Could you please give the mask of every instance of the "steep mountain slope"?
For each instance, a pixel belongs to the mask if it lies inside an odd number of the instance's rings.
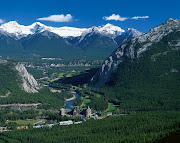
[[[179,43],[180,41],[179,36],[180,24],[180,20],[174,19],[169,19],[168,21],[152,29],[147,33],[143,35],[133,39],[128,43],[124,44],[112,53],[112,55],[107,58],[101,68],[91,80],[91,83],[98,87],[101,86],[110,79],[112,72],[118,68],[118,66],[119,66],[127,60],[138,60],[142,59],[139,57],[145,57],[145,59],[149,59],[153,64],[156,60],[153,59],[156,57],[160,57],[167,54],[167,55],[175,51],[177,54],[179,51],[180,47]],[[150,53],[152,54],[148,54],[149,56],[148,58],[146,53]]]
[[[24,66],[24,65],[21,64],[16,62],[4,60],[0,59],[0,82],[1,80],[0,87],[0,94],[7,94],[9,90],[10,92],[13,91],[15,89],[24,90],[25,92],[34,93],[39,91],[40,87],[39,85],[32,75],[29,74]]]
[[[116,43],[117,41],[118,46],[120,46],[125,43],[130,41],[130,40],[143,34],[143,33],[140,32],[133,28],[129,28],[128,31],[125,32],[115,38]]]
[[[81,47],[87,56],[91,56],[91,55],[95,56],[106,57],[118,46],[116,42],[115,43],[114,39],[108,37],[97,33],[94,33],[90,35],[86,35],[83,40],[79,43],[76,45],[79,47]]]
[[[179,102],[180,102],[179,96],[180,94],[180,52],[180,20],[174,19],[169,19],[168,21],[152,29],[147,33],[137,38],[133,39],[128,43],[124,44],[115,51],[114,51],[112,55],[106,59],[99,71],[95,74],[91,80],[90,85],[96,87],[102,87],[97,89],[104,93],[104,100],[114,103],[120,106],[121,111],[141,111],[164,110],[180,110]]]
[[[78,39],[77,37],[73,39],[72,37],[68,39],[69,42],[76,45],[84,50],[86,55],[89,56],[95,53],[96,53],[96,55],[103,57],[102,56],[106,57],[107,56],[112,52],[113,52],[115,48],[119,46],[135,37],[142,35],[142,33],[134,29],[130,29],[127,31],[124,30],[119,27],[108,23],[104,26],[94,27],[90,28],[83,32],[81,36]]]
[[[0,31],[0,49],[1,53],[0,51],[0,56],[9,55],[9,56],[14,55],[14,56],[17,55],[22,55],[24,51],[23,47],[19,41],[17,41],[13,38],[7,35],[7,33]]]

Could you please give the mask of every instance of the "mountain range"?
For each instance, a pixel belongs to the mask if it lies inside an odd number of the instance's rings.
[[[26,26],[18,24],[16,21],[11,21],[1,25],[0,28],[0,44],[1,56],[28,56],[26,55],[33,56],[37,56],[41,57],[45,56],[56,57],[61,57],[65,58],[72,57],[95,57],[96,54],[98,58],[99,57],[106,57],[112,52],[119,46],[135,37],[142,35],[142,33],[132,28],[130,28],[126,31],[117,26],[110,24],[109,23],[103,26],[96,26],[89,28],[60,27],[55,27],[47,26],[38,22],[33,23],[32,25]]]

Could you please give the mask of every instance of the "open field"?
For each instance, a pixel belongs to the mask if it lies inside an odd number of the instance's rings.
[[[80,106],[82,109],[82,107],[86,107],[89,102],[90,104],[91,100],[87,98],[89,98],[89,96],[84,96],[86,97],[81,97],[81,98],[83,102]]]
[[[33,125],[35,123],[43,119],[32,120],[34,119],[29,119],[27,120],[17,120],[13,121],[15,120],[10,120],[6,121],[7,124],[11,122],[16,122],[18,125],[25,126],[29,124]]]
[[[103,112],[111,112],[115,110],[116,110],[116,105],[115,105],[112,103],[108,102],[108,109],[107,109]]]
[[[51,89],[50,92],[57,93],[57,92],[60,93],[63,91],[59,90]]]

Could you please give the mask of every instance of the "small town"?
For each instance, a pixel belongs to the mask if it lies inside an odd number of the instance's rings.
[[[45,120],[43,119],[35,123],[34,123],[32,127],[34,128],[38,128],[47,127],[52,128],[52,127],[60,125],[60,126],[63,125],[79,124],[85,122],[87,120],[93,120],[102,119],[108,116],[112,116],[112,113],[111,112],[105,113],[104,112],[102,117],[101,114],[97,113],[92,113],[91,108],[90,110],[89,106],[86,108],[81,108],[78,106],[74,106],[72,107],[74,108],[70,109],[61,108],[59,112],[59,115],[65,117],[71,117],[72,119],[76,117],[81,117],[81,121],[78,121],[76,122],[73,120],[62,121],[58,123],[50,124],[46,124]],[[4,127],[0,127],[0,132],[9,131],[11,131],[11,129],[10,129],[6,126]],[[18,130],[25,129],[29,129],[29,126],[19,126],[15,128]]]

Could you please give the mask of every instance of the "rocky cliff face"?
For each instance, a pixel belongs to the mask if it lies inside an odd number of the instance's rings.
[[[124,44],[114,51],[111,56],[108,57],[104,62],[99,70],[91,79],[90,85],[91,85],[95,87],[99,87],[101,86],[110,79],[112,72],[115,71],[119,64],[125,60],[126,58],[131,59],[133,59],[141,57],[145,51],[152,49],[153,49],[153,44],[158,43],[160,43],[163,38],[175,32],[175,33],[180,32],[180,20],[170,18],[168,21],[152,29],[147,33],[133,39],[129,42]],[[180,49],[180,39],[176,38],[173,39],[171,37],[168,42],[167,40],[167,46],[175,48],[171,50],[176,50]],[[156,55],[152,55],[152,58],[157,55],[160,55],[164,53],[157,53]],[[169,51],[164,51],[167,52]]]
[[[18,63],[15,67],[15,68],[19,73],[20,77],[21,77],[23,82],[22,85],[21,84],[23,90],[27,92],[32,93],[38,92],[38,91],[40,88],[39,84],[37,82],[31,74],[29,74],[23,64]]]

